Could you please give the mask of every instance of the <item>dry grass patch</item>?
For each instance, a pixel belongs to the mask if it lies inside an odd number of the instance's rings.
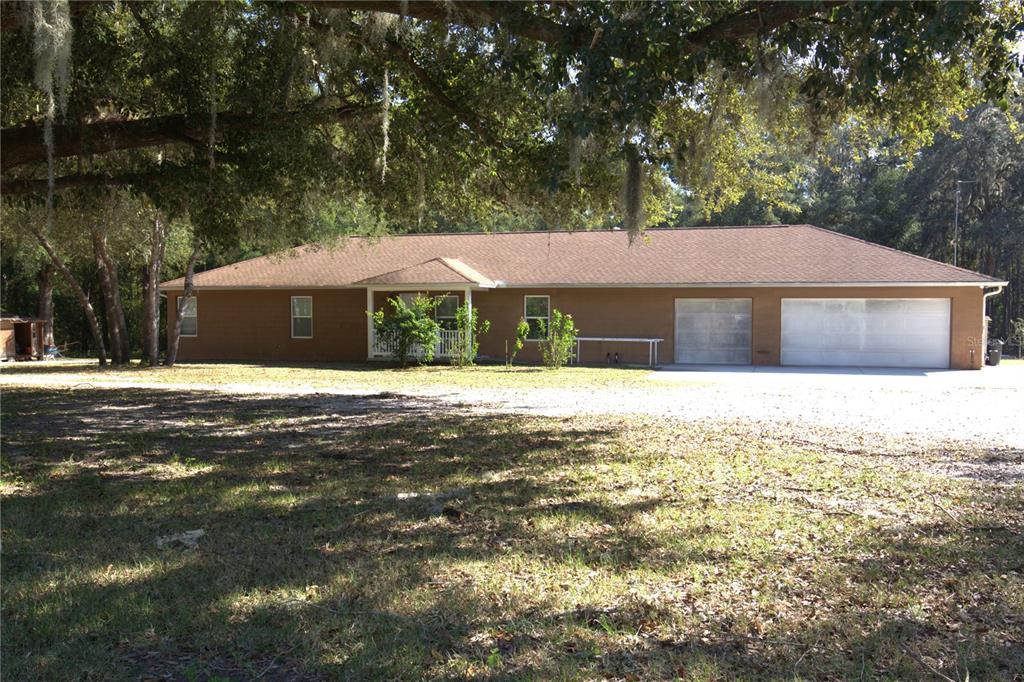
[[[388,397],[242,398],[196,392],[5,390],[3,405],[3,661],[10,679],[123,678],[234,679],[612,678],[616,679],[851,678],[1010,678],[1024,666],[1024,490],[1020,481],[957,480],[935,470],[951,453],[890,443],[853,442],[735,424],[700,425],[653,418],[548,418],[474,414],[421,399]],[[196,550],[157,550],[155,537],[198,527],[206,531]],[[955,459],[989,458],[987,451],[961,451]]]
[[[241,363],[183,363],[171,368],[148,368],[137,364],[120,368],[99,368],[94,361],[69,360],[47,363],[19,363],[3,367],[2,376],[12,383],[37,379],[59,380],[66,385],[85,383],[101,386],[105,383],[129,382],[154,385],[251,386],[267,391],[298,386],[316,389],[394,391],[442,389],[541,388],[561,388],[642,387],[657,390],[661,384],[647,380],[653,371],[644,368],[594,367],[565,367],[557,371],[534,366],[481,365],[459,369],[444,365],[415,366],[402,369],[386,363],[249,364]]]

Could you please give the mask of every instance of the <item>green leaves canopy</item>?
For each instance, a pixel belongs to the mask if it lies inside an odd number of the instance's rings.
[[[665,217],[672,186],[682,186],[714,208],[723,209],[751,191],[764,198],[779,197],[791,183],[785,167],[771,163],[780,145],[811,145],[851,115],[891,128],[908,149],[922,144],[954,114],[983,98],[1002,100],[1022,62],[1012,51],[1022,32],[1021,5],[1011,2],[470,3],[368,2],[269,3],[253,2],[73,3],[74,40],[67,115],[56,133],[60,187],[126,184],[147,194],[162,208],[191,214],[201,239],[226,246],[245,240],[284,244],[308,240],[317,203],[358,196],[393,229],[430,229],[454,222],[492,228],[509,216],[550,226],[581,227],[620,222],[626,149],[635,149],[643,166],[626,195],[644,200],[635,228]],[[2,110],[5,194],[39,191],[41,177],[40,97],[32,82],[31,19],[9,3],[3,6]],[[384,154],[381,118],[385,69],[389,75],[388,173],[381,181]]]

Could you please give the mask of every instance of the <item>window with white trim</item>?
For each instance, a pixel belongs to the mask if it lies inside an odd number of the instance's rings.
[[[312,300],[311,296],[291,296],[291,322],[292,338],[312,338]]]
[[[181,310],[181,319],[180,336],[187,337],[193,337],[197,336],[197,300],[195,296],[191,297],[183,298]]]
[[[546,295],[526,295],[524,299],[524,318],[530,329],[527,338],[531,340],[541,340],[546,338],[550,322],[550,298]]]
[[[438,304],[435,309],[435,318],[441,328],[448,330],[452,330],[457,328],[457,311],[459,307],[459,297],[456,295],[445,295],[438,297]]]

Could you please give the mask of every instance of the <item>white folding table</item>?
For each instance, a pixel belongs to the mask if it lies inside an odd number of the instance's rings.
[[[633,338],[611,337],[577,337],[576,342],[576,365],[580,364],[580,358],[582,342],[626,342],[647,343],[649,346],[649,366],[654,367],[658,364],[658,360],[659,344],[665,339],[657,338]]]

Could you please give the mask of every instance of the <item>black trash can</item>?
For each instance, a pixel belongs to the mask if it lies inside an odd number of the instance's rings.
[[[989,366],[996,366],[1000,364],[1002,349],[1004,345],[1004,341],[995,339],[989,341],[988,348],[987,359],[986,361]]]

